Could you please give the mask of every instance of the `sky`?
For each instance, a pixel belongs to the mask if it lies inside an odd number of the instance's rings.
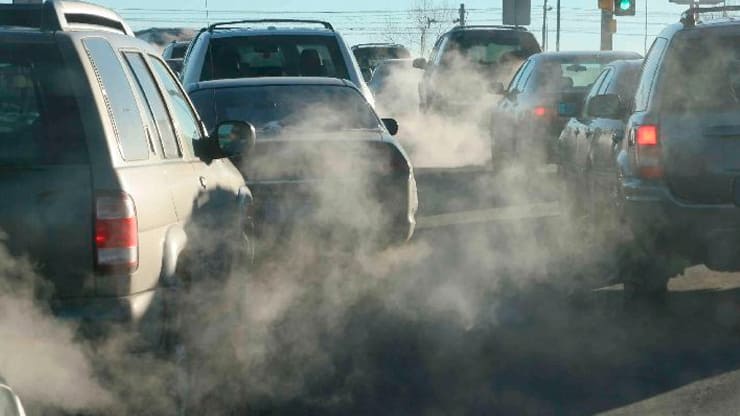
[[[206,22],[206,4],[209,10],[208,17],[209,22],[227,20],[261,18],[297,18],[329,20],[350,44],[385,41],[395,41],[406,44],[418,54],[420,33],[414,26],[409,10],[424,1],[433,5],[434,13],[445,13],[450,21],[443,26],[453,27],[452,17],[462,0],[253,0],[247,1],[219,0],[88,0],[116,9],[135,30],[153,27],[202,27]],[[618,32],[614,35],[614,49],[635,51],[643,53],[664,26],[677,22],[681,13],[688,6],[672,4],[667,0],[637,0],[638,15],[631,17],[617,17]],[[600,45],[600,12],[597,8],[598,0],[561,0],[561,50],[589,50],[598,49]],[[469,24],[501,24],[502,0],[464,0]],[[544,0],[532,0],[532,24],[528,27],[541,43]],[[555,37],[556,17],[554,7],[557,0],[548,0],[548,4],[554,8],[548,14],[548,50],[555,50]],[[645,38],[646,6],[647,10],[647,43]],[[441,30],[443,25],[439,24],[435,29]],[[727,2],[737,4],[740,0]]]

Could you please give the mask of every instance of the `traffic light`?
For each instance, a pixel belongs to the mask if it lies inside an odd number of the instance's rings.
[[[636,0],[614,0],[614,15],[619,16],[634,16],[636,13]]]

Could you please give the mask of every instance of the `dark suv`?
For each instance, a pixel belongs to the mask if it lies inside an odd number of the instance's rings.
[[[624,209],[624,214],[636,235],[643,266],[625,275],[625,293],[640,294],[653,294],[665,292],[668,278],[687,265],[704,264],[715,270],[740,270],[740,22],[728,18],[704,22],[698,20],[704,12],[738,11],[740,7],[733,6],[724,8],[690,9],[679,24],[668,26],[655,40],[645,60],[634,103],[634,111],[627,123],[626,134],[618,159],[621,195],[619,201]]]
[[[196,111],[166,64],[150,46],[137,38],[115,12],[91,4],[56,0],[41,4],[0,6],[0,196],[0,229],[11,253],[28,257],[53,287],[52,308],[59,316],[100,322],[120,321],[134,323],[162,323],[164,294],[184,275],[185,253],[194,253],[194,244],[205,237],[193,227],[207,218],[223,219],[208,224],[222,232],[226,241],[240,241],[240,222],[252,197],[242,177],[218,145],[217,139],[208,136]]]
[[[455,28],[444,34],[436,41],[428,61],[423,58],[414,60],[414,67],[426,70],[419,86],[420,107],[422,111],[446,112],[452,110],[465,110],[479,105],[483,93],[487,92],[491,86],[498,82],[507,85],[521,63],[533,54],[540,52],[540,47],[533,35],[524,28],[501,26],[465,26]]]

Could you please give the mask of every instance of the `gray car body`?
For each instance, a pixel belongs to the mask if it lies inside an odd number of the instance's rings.
[[[586,96],[582,112],[568,121],[558,140],[558,152],[561,171],[567,180],[579,190],[579,194],[590,197],[597,197],[588,193],[594,191],[603,195],[613,192],[616,179],[615,171],[617,154],[624,136],[625,124],[629,115],[627,109],[633,101],[636,84],[642,65],[642,60],[633,60],[615,61],[605,67]],[[606,94],[616,94],[626,108],[620,118],[606,118],[593,115],[588,109],[591,98]]]
[[[161,299],[161,288],[176,280],[183,253],[197,237],[189,233],[188,226],[200,215],[222,215],[237,218],[241,216],[250,200],[249,190],[239,172],[228,159],[201,160],[173,122],[174,107],[152,65],[166,65],[150,45],[131,36],[103,28],[85,27],[78,30],[60,31],[1,27],[0,34],[3,42],[29,48],[42,44],[58,46],[79,108],[84,147],[89,156],[84,163],[0,167],[0,227],[6,234],[6,242],[12,254],[26,256],[38,266],[38,271],[53,284],[52,306],[56,314],[63,317],[96,321],[139,321],[151,312]],[[138,226],[138,269],[124,273],[102,273],[96,266],[94,239],[94,210],[96,195],[125,193],[134,201]],[[164,158],[160,147],[152,145],[147,160],[128,161],[122,156],[121,141],[129,139],[147,141],[156,129],[146,121],[146,104],[136,92],[135,83],[122,55],[123,51],[142,55],[165,101],[169,124],[176,134],[180,157]],[[141,136],[122,138],[110,115],[111,92],[104,90],[98,80],[98,70],[93,64],[84,43],[87,39],[101,39],[109,44],[119,61],[107,63],[122,68],[129,81],[122,88],[129,88],[137,99]],[[200,140],[208,137],[189,99],[186,103],[199,127]],[[179,85],[173,73],[167,72],[172,81]]]
[[[715,270],[740,270],[737,253],[740,249],[740,209],[738,205],[737,181],[740,155],[737,138],[740,134],[738,107],[705,112],[680,113],[665,107],[661,101],[659,92],[665,89],[677,89],[690,95],[692,86],[668,83],[665,73],[666,58],[674,49],[677,40],[688,40],[716,35],[740,39],[740,22],[729,19],[694,25],[674,24],[667,27],[659,34],[645,59],[645,64],[638,88],[635,109],[626,124],[626,140],[622,141],[617,160],[617,174],[619,178],[618,204],[623,207],[624,218],[635,234],[653,242],[660,236],[671,243],[662,245],[663,250],[679,255],[693,264],[705,264]],[[639,174],[635,156],[635,135],[637,127],[648,124],[658,125],[664,177],[659,179],[646,179]],[[701,56],[696,56],[697,62],[701,62]]]

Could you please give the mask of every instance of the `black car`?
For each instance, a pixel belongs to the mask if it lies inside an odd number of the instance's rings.
[[[357,61],[365,81],[370,81],[373,73],[377,66],[383,61],[390,59],[407,59],[411,57],[409,50],[404,46],[400,44],[390,43],[368,43],[355,45],[351,48],[354,56]]]
[[[637,59],[616,61],[607,65],[593,84],[585,99],[582,111],[568,121],[559,138],[558,145],[558,153],[561,173],[572,191],[572,196],[577,203],[579,211],[594,210],[591,214],[602,212],[616,186],[616,155],[624,138],[625,124],[629,116],[643,61]]]
[[[520,64],[530,56],[541,51],[539,44],[531,33],[520,27],[498,26],[459,26],[442,35],[435,43],[428,61],[421,57],[414,61],[414,67],[425,70],[419,89],[420,109],[425,112],[430,111],[438,113],[467,112],[480,107],[481,101],[489,90],[488,86],[498,82],[507,84]]]
[[[617,162],[620,181],[618,203],[624,208],[623,216],[635,237],[640,267],[629,267],[623,276],[626,294],[633,298],[637,295],[659,295],[666,292],[668,279],[688,265],[703,264],[714,270],[740,271],[740,21],[727,18],[701,22],[702,9],[690,9],[681,21],[664,29],[654,42],[646,58],[634,102],[634,111],[629,118]],[[727,10],[740,10],[739,6],[727,6]]]
[[[200,82],[190,89],[190,95],[208,127],[212,128],[223,120],[244,119],[257,128],[257,141],[247,157],[237,162],[255,196],[256,232],[266,238],[293,235],[295,229],[307,228],[329,232],[350,230],[382,244],[406,241],[412,236],[415,226],[415,215],[418,205],[416,185],[413,170],[405,151],[393,137],[399,127],[393,119],[381,120],[354,84],[349,81],[329,78],[283,77],[284,78],[223,80]]]
[[[631,52],[603,51],[595,52],[552,52],[542,53],[532,56],[521,66],[505,91],[499,85],[496,89],[504,95],[493,112],[491,123],[491,138],[492,158],[495,166],[505,162],[518,161],[529,163],[556,162],[555,144],[563,128],[570,117],[579,113],[585,96],[605,66],[615,60],[640,58],[639,54]]]

